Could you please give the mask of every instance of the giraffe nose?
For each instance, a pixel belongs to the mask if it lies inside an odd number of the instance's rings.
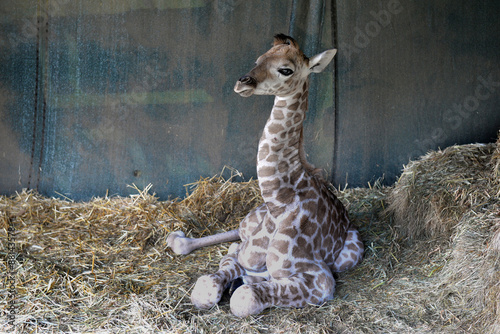
[[[243,84],[251,86],[256,86],[256,81],[253,77],[246,75],[239,79],[239,81]]]

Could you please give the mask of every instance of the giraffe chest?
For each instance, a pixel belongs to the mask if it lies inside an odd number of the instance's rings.
[[[239,259],[240,264],[249,271],[256,272],[263,272],[268,270],[272,273],[279,273],[279,276],[286,276],[297,270],[296,266],[301,266],[323,260],[329,266],[333,264],[343,244],[342,228],[339,228],[339,222],[334,210],[330,210],[320,204],[313,207],[312,203],[304,202],[287,206],[281,214],[275,217],[268,211],[258,225],[243,240],[240,248]],[[317,220],[322,217],[322,222]]]

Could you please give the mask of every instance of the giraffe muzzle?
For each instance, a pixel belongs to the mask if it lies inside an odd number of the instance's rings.
[[[255,87],[257,83],[256,79],[248,75],[245,75],[239,79],[239,82],[246,85]]]
[[[251,96],[254,92],[256,88],[257,84],[257,81],[252,77],[247,75],[245,75],[238,80],[234,88],[234,91],[243,97],[247,97]]]

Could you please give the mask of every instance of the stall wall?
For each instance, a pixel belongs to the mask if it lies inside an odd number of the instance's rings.
[[[255,176],[255,161],[258,139],[271,109],[273,98],[260,96],[242,98],[231,91],[237,79],[251,69],[256,58],[270,47],[273,35],[280,32],[289,33],[299,41],[308,57],[335,46],[339,49],[338,56],[325,72],[312,77],[309,110],[305,125],[307,158],[324,169],[334,185],[364,186],[380,177],[387,183],[395,182],[403,164],[429,150],[454,144],[492,141],[500,127],[499,4],[492,0],[480,2],[460,1],[305,1],[171,0],[157,1],[9,0],[0,2],[0,194],[11,194],[24,188],[35,189],[48,196],[65,196],[79,201],[96,196],[134,194],[133,183],[140,189],[152,184],[152,191],[162,198],[182,196],[186,193],[185,185],[220,172],[228,165],[242,172],[244,180]]]

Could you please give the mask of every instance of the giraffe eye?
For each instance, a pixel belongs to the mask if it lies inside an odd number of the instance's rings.
[[[291,69],[285,68],[280,68],[282,69],[278,69],[278,72],[283,75],[285,76],[289,76],[293,74],[293,71]]]

